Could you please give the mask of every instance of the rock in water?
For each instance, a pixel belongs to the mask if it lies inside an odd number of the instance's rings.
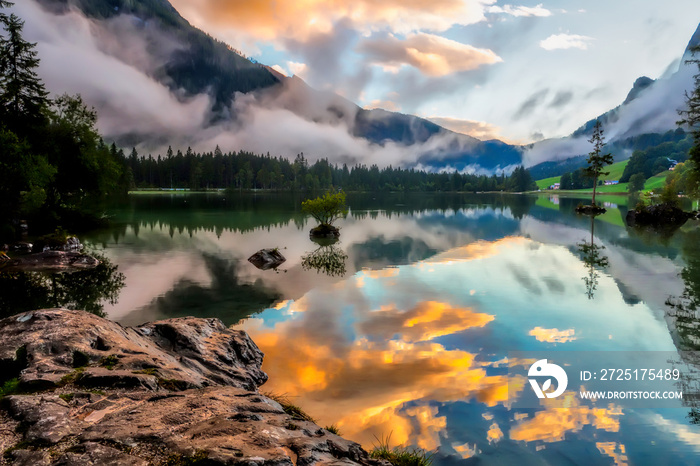
[[[690,218],[695,215],[684,211],[672,205],[666,204],[657,204],[628,211],[626,218],[626,223],[630,226],[641,226],[658,227],[662,228],[667,227],[680,227]]]
[[[66,252],[60,251],[48,250],[43,252],[22,256],[10,261],[5,264],[4,271],[21,271],[44,272],[71,272],[81,270],[91,269],[101,264],[98,260],[91,256],[76,252]]]
[[[286,259],[276,247],[275,249],[262,249],[248,258],[249,261],[259,269],[264,270],[274,269],[286,261]]]
[[[331,433],[312,422],[286,413],[282,405],[257,391],[267,378],[261,368],[263,355],[245,332],[226,328],[218,319],[179,318],[150,323],[139,327],[129,328],[85,312],[52,309],[23,313],[0,321],[0,384],[17,377],[21,394],[6,396],[0,404],[0,446],[4,447],[6,460],[19,465],[63,465],[234,464],[249,465],[340,464],[383,465],[388,463],[371,459],[359,445]]]

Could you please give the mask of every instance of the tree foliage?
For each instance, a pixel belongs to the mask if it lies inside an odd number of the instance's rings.
[[[36,72],[39,62],[35,48],[36,44],[28,42],[21,37],[24,23],[13,12],[3,21],[4,31],[0,39],[0,113],[3,119],[11,129],[21,131],[26,129],[25,125],[32,125],[42,118],[42,111],[48,102],[47,98],[48,94]]]
[[[691,163],[691,169],[689,185],[693,187],[693,194],[699,193],[697,187],[700,186],[700,72],[694,76],[694,85],[692,91],[685,93],[686,101],[686,108],[679,111],[681,118],[678,122],[679,125],[687,126],[693,136],[694,143],[688,153],[689,159]],[[700,51],[700,46],[695,46],[691,50],[693,58],[687,62],[697,64],[700,71],[700,60],[697,56]]]
[[[600,122],[598,120],[594,126],[593,133],[589,142],[593,145],[593,149],[589,154],[587,161],[588,165],[584,170],[585,175],[593,180],[593,192],[591,205],[595,205],[596,190],[599,176],[608,176],[609,172],[604,171],[604,167],[613,163],[613,157],[611,153],[603,154],[603,148],[605,145],[604,131]]]
[[[336,220],[347,215],[348,210],[346,204],[346,195],[343,191],[335,192],[328,190],[325,194],[314,199],[306,200],[302,202],[302,210],[318,221],[320,225],[329,226]]]
[[[641,191],[644,187],[646,179],[643,173],[636,173],[630,177],[628,187],[628,191],[631,193],[635,193]]]
[[[3,182],[0,186],[0,228],[3,235],[11,235],[13,226],[20,217],[33,221],[30,225],[41,225],[51,231],[61,223],[66,214],[88,214],[93,203],[99,199],[127,190],[125,161],[104,144],[95,127],[97,113],[85,105],[80,96],[63,96],[51,101],[36,71],[39,63],[35,46],[22,38],[23,22],[15,14],[6,15],[2,9],[10,4],[0,0],[0,23],[3,29],[0,33],[0,166]]]

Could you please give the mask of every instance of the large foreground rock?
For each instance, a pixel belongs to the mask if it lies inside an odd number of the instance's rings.
[[[53,309],[25,313],[0,321],[0,377],[3,383],[14,376],[20,380],[20,393],[4,397],[0,403],[0,446],[4,452],[0,462],[21,465],[245,464],[249,465],[376,464],[359,445],[337,436],[309,421],[287,414],[279,403],[258,392],[258,387],[268,379],[261,369],[262,353],[244,332],[228,329],[217,319],[180,318],[156,322],[131,329],[84,312]]]

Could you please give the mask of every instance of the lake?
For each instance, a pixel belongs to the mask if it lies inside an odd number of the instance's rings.
[[[618,403],[571,401],[565,409],[543,401],[537,408],[516,408],[508,387],[508,354],[517,351],[596,352],[697,350],[700,342],[694,303],[700,288],[700,230],[690,221],[679,231],[660,234],[625,228],[625,197],[605,197],[609,212],[593,220],[572,213],[580,199],[551,195],[349,194],[350,215],[338,222],[342,236],[336,244],[311,242],[307,231],[314,226],[300,211],[301,198],[292,195],[132,194],[128,205],[113,210],[114,226],[82,237],[89,250],[105,260],[99,269],[55,278],[28,274],[0,275],[3,315],[28,308],[60,305],[91,310],[127,325],[180,316],[215,317],[248,332],[266,356],[263,368],[271,378],[262,390],[288,395],[322,425],[337,424],[343,435],[370,448],[380,439],[433,451],[435,464],[697,464],[700,450],[699,412],[688,399],[663,408],[627,408]],[[288,260],[276,270],[259,270],[245,259],[261,248],[278,248]]]

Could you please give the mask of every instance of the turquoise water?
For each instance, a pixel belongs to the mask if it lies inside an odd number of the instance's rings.
[[[692,403],[678,401],[674,408],[627,408],[617,403],[569,400],[565,409],[545,399],[538,409],[516,409],[508,387],[508,353],[515,351],[672,351],[697,349],[693,290],[700,289],[700,232],[691,222],[675,233],[660,235],[625,228],[623,221],[627,208],[612,198],[608,213],[594,220],[572,214],[578,200],[554,197],[479,195],[348,196],[350,215],[338,223],[342,231],[339,243],[320,245],[309,241],[310,224],[299,211],[300,200],[290,196],[247,196],[228,199],[222,195],[134,195],[129,206],[114,211],[115,227],[82,238],[116,267],[111,276],[122,274],[114,296],[93,294],[109,318],[131,325],[157,319],[188,315],[219,318],[248,332],[265,354],[264,369],[271,379],[262,389],[288,394],[323,425],[337,424],[344,435],[369,447],[390,435],[390,443],[433,451],[435,464],[698,464],[700,431],[694,423]],[[260,248],[279,248],[288,260],[276,270],[259,271],[245,259]],[[670,308],[669,301],[686,305],[681,317]]]

